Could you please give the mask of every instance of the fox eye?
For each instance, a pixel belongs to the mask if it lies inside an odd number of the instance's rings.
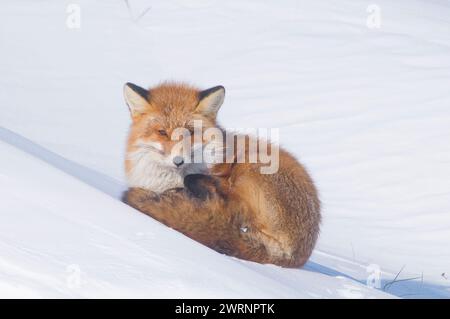
[[[165,131],[167,130],[158,130],[159,135],[164,136],[168,136],[167,132]]]

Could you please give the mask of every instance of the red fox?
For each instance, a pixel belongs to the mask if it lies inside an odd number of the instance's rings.
[[[225,96],[225,90],[221,85],[203,91],[187,84],[173,83],[164,83],[148,90],[127,82],[124,87],[124,95],[131,114],[132,122],[129,134],[125,162],[125,167],[129,188],[124,197],[128,204],[168,226],[217,251],[235,257],[260,263],[268,263],[286,267],[300,267],[309,259],[318,237],[321,217],[318,195],[315,185],[305,169],[294,157],[280,148],[278,170],[272,174],[261,174],[262,161],[237,161],[238,150],[233,149],[230,161],[207,163],[193,163],[180,153],[174,152],[177,142],[170,137],[177,128],[183,128],[189,132],[193,131],[195,121],[201,121],[203,133],[209,128],[219,129],[224,135],[228,132],[217,124],[216,118]],[[260,139],[245,136],[244,159],[251,157],[249,144]],[[272,153],[276,147],[269,143],[269,149]],[[199,144],[207,143],[202,137]],[[258,146],[256,153],[261,152]]]

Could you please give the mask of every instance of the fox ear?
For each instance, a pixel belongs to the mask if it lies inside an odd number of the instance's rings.
[[[221,106],[224,100],[225,94],[225,88],[222,86],[218,86],[199,92],[199,103],[197,107],[195,113],[199,113],[212,118],[216,118],[217,113]]]
[[[131,83],[126,83],[124,86],[124,97],[126,102],[128,106],[132,117],[139,115],[145,112],[145,111],[149,106],[148,99],[150,95],[150,91]]]

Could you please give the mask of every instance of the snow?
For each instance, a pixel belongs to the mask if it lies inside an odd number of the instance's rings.
[[[381,28],[367,28],[369,1],[284,1],[280,2],[192,0],[188,1],[129,1],[130,9],[124,1],[75,1],[81,8],[81,29],[70,29],[66,27],[67,2],[3,0],[0,6],[0,188],[0,297],[280,297],[325,298],[396,297],[450,297],[450,149],[447,142],[450,135],[450,2],[442,0],[377,0],[381,13]],[[167,79],[185,80],[204,88],[221,84],[228,90],[219,118],[225,127],[280,127],[280,142],[307,166],[320,191],[324,209],[321,236],[311,260],[303,269],[287,269],[241,261],[216,253],[119,202],[124,187],[123,158],[129,115],[122,96],[122,85],[129,81],[146,87]],[[381,271],[381,289],[366,287],[366,279],[377,266]]]
[[[0,142],[1,158],[0,184],[3,194],[0,206],[3,221],[0,225],[0,283],[0,297],[106,297],[201,297],[205,298],[222,297],[264,298],[273,297],[383,297],[384,293],[366,287],[350,279],[330,277],[315,271],[281,269],[274,266],[264,266],[235,259],[219,254],[134,210],[103,191],[114,188],[109,180],[98,175],[95,179],[103,185],[96,189],[71,175],[84,175],[81,166],[67,174],[54,166],[70,167],[62,157],[58,158],[37,146],[5,130],[0,130],[0,136],[4,142]],[[33,153],[38,153],[39,159]]]

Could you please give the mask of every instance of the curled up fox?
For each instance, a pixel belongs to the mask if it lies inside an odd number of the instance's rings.
[[[298,267],[303,265],[311,254],[319,234],[320,214],[320,203],[315,185],[305,169],[292,155],[275,145],[255,136],[231,134],[217,124],[216,117],[225,97],[225,89],[221,86],[200,90],[190,85],[178,83],[163,83],[148,90],[128,82],[124,87],[124,95],[131,114],[132,121],[127,144],[125,167],[129,188],[123,199],[131,206],[203,244],[221,253],[256,262],[274,264],[285,267]],[[265,155],[277,161],[275,168],[267,173],[267,161],[262,161]],[[202,153],[209,148],[209,155],[195,161],[196,153]]]

